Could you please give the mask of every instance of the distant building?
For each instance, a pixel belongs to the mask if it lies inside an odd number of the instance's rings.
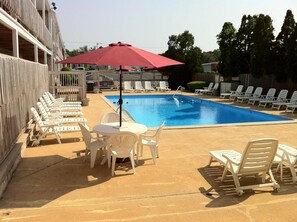
[[[55,12],[56,6],[48,0],[23,0],[19,1],[15,0],[10,1],[4,0],[0,0],[0,53],[43,64],[47,64],[50,70],[59,70],[61,65],[55,63],[65,58],[65,51]]]
[[[218,66],[219,62],[212,62],[210,63],[204,63],[202,64],[203,70],[204,73],[217,72],[218,72]]]

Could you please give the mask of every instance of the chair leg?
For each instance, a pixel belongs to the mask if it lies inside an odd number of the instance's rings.
[[[292,176],[292,177],[294,183],[297,182],[296,174],[295,170],[294,165],[290,163],[289,165]]]
[[[93,168],[94,166],[97,155],[97,148],[94,148],[90,150],[91,154],[91,156],[90,167]]]
[[[150,146],[151,155],[152,155],[153,162],[156,166],[156,147],[154,146]]]
[[[143,144],[140,143],[140,156],[143,156]]]
[[[112,155],[110,149],[107,149],[107,158],[108,164],[108,168],[110,168],[111,161],[111,157]]]
[[[138,164],[139,157],[140,153],[139,154],[140,150],[140,143],[138,143],[137,146],[136,159],[136,163]]]
[[[243,192],[240,186],[240,184],[238,176],[233,174],[232,172],[233,180],[234,178],[234,183],[236,188],[236,192],[240,195],[242,195]]]
[[[88,153],[89,153],[89,151],[86,147],[85,151],[84,162],[86,161]]]
[[[61,144],[60,136],[56,130],[54,128],[53,130],[59,144]]]
[[[136,173],[135,169],[135,165],[133,153],[130,153],[130,158],[129,156],[130,159],[133,171],[134,175]]]
[[[115,166],[117,155],[115,154],[110,155],[112,156],[112,164],[111,171],[111,175],[114,176]]]
[[[228,167],[229,166],[225,165],[223,173],[221,180],[222,182],[224,180],[228,171]]]

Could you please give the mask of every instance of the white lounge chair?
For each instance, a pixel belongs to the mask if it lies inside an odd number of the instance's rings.
[[[282,102],[278,101],[276,101],[272,103],[272,107],[270,108],[279,110],[283,107],[288,106],[286,105],[296,104],[297,100],[297,91],[294,91],[290,99]]]
[[[37,144],[39,144],[41,139],[47,136],[47,135],[54,134],[56,137],[57,141],[61,144],[61,138],[60,133],[79,132],[80,130],[79,126],[66,126],[62,125],[57,121],[42,121],[42,120],[37,111],[33,106],[31,109],[31,111],[33,114],[33,116],[39,129],[40,130],[38,135]]]
[[[272,98],[261,100],[259,101],[259,105],[260,107],[264,107],[264,108],[268,105],[272,104],[274,102],[285,102],[287,97],[288,91],[289,90],[282,89],[279,93],[277,98]]]
[[[46,112],[51,113],[54,115],[57,115],[53,113],[58,113],[60,115],[64,117],[82,117],[83,115],[84,114],[80,111],[70,111],[64,110],[58,107],[53,107],[49,108],[47,105],[47,104],[41,96],[39,99],[39,100],[42,104],[46,111]]]
[[[272,187],[277,190],[280,186],[278,184],[275,180],[271,170],[271,166],[275,158],[278,144],[278,140],[269,138],[264,138],[250,141],[242,154],[238,152],[227,150],[210,151],[211,158],[209,164],[215,160],[219,162],[225,166],[223,174],[221,181],[224,180],[228,171],[232,174],[234,181],[236,189],[237,194],[242,195],[244,189],[251,189],[261,187]],[[262,184],[257,184],[245,186],[240,185],[239,177],[245,176],[248,175],[261,175],[262,179]],[[270,175],[270,182],[265,182],[266,174]]]
[[[243,85],[238,85],[236,90],[235,91],[231,91],[228,93],[222,93],[220,94],[220,98],[225,99],[226,97],[230,97],[231,95],[234,96],[232,95],[238,96],[236,95],[241,95],[243,89]]]
[[[49,108],[59,109],[64,110],[72,110],[81,111],[82,109],[81,105],[75,105],[63,104],[63,102],[57,102],[53,103],[49,98],[48,96],[44,94],[42,97],[46,103]]]
[[[114,175],[116,159],[119,158],[125,158],[129,157],[132,165],[133,173],[135,174],[134,150],[135,145],[138,140],[138,136],[136,134],[129,132],[120,132],[109,137],[107,141],[107,149],[108,155],[107,153],[108,161],[108,165],[110,168],[111,156],[112,158],[112,164],[111,173],[112,177]]]
[[[203,94],[203,91],[207,90],[211,90],[214,84],[213,82],[210,82],[208,86],[209,87],[203,87],[203,89],[195,89],[195,93],[198,94]]]
[[[140,155],[141,157],[143,154],[143,147],[145,146],[149,146],[150,148],[151,153],[154,165],[155,163],[156,165],[156,158],[158,158],[159,157],[158,146],[159,139],[163,128],[164,128],[165,122],[165,120],[160,126],[154,133],[150,134],[147,133],[140,136],[139,142],[137,148],[137,163]]]
[[[69,101],[65,102],[65,100],[64,102],[65,98],[61,98],[60,96],[60,98],[56,98],[49,92],[45,92],[46,95],[51,99],[53,103],[57,101],[59,102],[63,102],[63,104],[76,105],[80,105],[83,103],[74,101]]]
[[[284,144],[279,144],[278,149],[278,154],[282,156],[283,162],[283,164],[285,164],[289,166],[292,175],[292,179],[295,184],[297,181],[296,173],[295,168],[295,167],[297,164],[297,149]],[[282,176],[281,174],[281,178],[282,180]]]
[[[145,90],[142,85],[141,81],[135,81],[135,92],[144,92]]]
[[[287,112],[291,111],[291,113],[295,113],[294,112],[297,108],[297,102],[294,104],[290,104],[286,105],[286,112]]]
[[[167,81],[160,81],[159,84],[159,88],[157,88],[161,91],[169,91],[172,89],[168,88],[168,86],[166,82]]]
[[[124,92],[134,92],[134,89],[131,84],[131,81],[124,81]]]
[[[209,90],[202,91],[203,94],[207,94],[214,95],[217,93],[219,87],[219,83],[215,83],[215,85]]]
[[[248,104],[256,105],[255,104],[255,103],[260,101],[261,100],[268,100],[273,99],[275,94],[276,90],[275,88],[270,88],[267,93],[266,95],[263,95],[258,98],[249,98]]]
[[[156,90],[152,87],[151,81],[145,81],[145,88],[144,86],[145,90],[145,91],[149,92],[154,91]]]
[[[239,96],[250,97],[252,95],[254,87],[252,86],[248,86],[245,92],[243,93],[238,94],[240,95],[236,94],[238,95],[234,94],[232,96],[232,94],[230,95],[229,100],[231,100],[235,101]]]
[[[237,98],[237,102],[243,103],[247,101],[249,101],[249,99],[255,99],[260,98],[260,97],[262,93],[263,88],[261,87],[257,87],[252,95],[248,96],[238,96]]]
[[[86,146],[85,151],[85,161],[89,151],[90,153],[91,158],[90,164],[90,168],[93,168],[95,164],[95,162],[97,155],[97,151],[100,150],[100,151],[106,148],[106,142],[97,138],[92,138],[92,136],[90,132],[87,127],[81,124],[79,124],[83,138],[84,141]]]
[[[46,111],[41,102],[37,102],[37,105],[40,113],[44,121],[57,121],[62,124],[76,124],[81,123],[86,124],[87,120],[86,118],[64,118],[63,116],[56,112],[57,113],[50,113]]]

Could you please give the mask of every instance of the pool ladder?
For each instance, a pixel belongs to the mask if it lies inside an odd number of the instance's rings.
[[[126,114],[127,116],[131,118],[134,122],[136,122],[134,118],[132,116],[126,109],[122,108],[122,113]],[[119,111],[119,107],[117,107],[116,112],[117,114]]]
[[[175,98],[175,96],[178,92],[180,89],[180,94],[182,94],[182,90],[186,89],[184,87],[180,85],[180,86],[177,87],[175,94],[173,94],[173,98]]]

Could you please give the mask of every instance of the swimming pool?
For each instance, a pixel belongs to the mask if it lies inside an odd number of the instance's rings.
[[[136,122],[143,124],[149,127],[157,127],[166,119],[166,126],[187,126],[202,125],[219,124],[242,123],[257,122],[278,121],[291,120],[288,118],[268,114],[247,109],[240,108],[232,106],[214,102],[182,95],[129,95],[127,96],[123,96],[123,108],[127,110],[132,116]],[[117,104],[119,97],[117,96],[105,96],[108,100],[115,104]]]

